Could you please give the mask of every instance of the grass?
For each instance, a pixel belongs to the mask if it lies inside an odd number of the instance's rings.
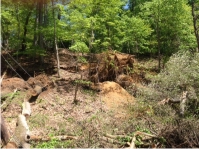
[[[10,93],[9,93],[4,96],[5,100],[6,99],[3,103],[2,105],[4,106],[0,107],[4,110],[11,104],[16,104],[20,106],[22,106],[22,104],[23,100],[20,100],[24,98],[25,94],[25,93],[18,91]]]
[[[32,127],[44,127],[46,123],[49,119],[46,115],[41,114],[37,114],[33,116],[31,116],[29,121]]]
[[[83,89],[82,91],[83,93],[88,95],[92,97],[96,95],[96,91],[88,89]]]
[[[70,140],[64,141],[63,141],[56,139],[52,138],[54,139],[49,140],[51,141],[44,142],[40,142],[36,144],[35,142],[32,146],[35,148],[69,148],[74,147],[73,143],[74,142]]]

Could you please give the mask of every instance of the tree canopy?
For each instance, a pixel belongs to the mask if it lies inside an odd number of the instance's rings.
[[[115,50],[133,54],[150,54],[157,55],[158,53],[165,58],[180,50],[196,49],[197,45],[196,39],[198,39],[197,30],[197,19],[194,24],[193,20],[197,18],[198,8],[197,10],[198,2],[194,1],[178,0],[134,0],[136,1],[128,0],[75,0],[71,1],[51,0],[32,0],[27,2],[20,0],[2,0],[2,13],[1,17],[2,29],[1,39],[3,48],[7,47],[8,48],[15,51],[19,54],[26,54],[34,57],[38,55],[42,57],[47,52],[54,47],[54,42],[55,36],[58,43],[58,47],[65,47],[74,50],[80,44],[87,53],[89,51],[94,53],[109,50]]]

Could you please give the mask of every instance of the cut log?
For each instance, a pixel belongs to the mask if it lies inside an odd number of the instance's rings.
[[[1,139],[3,142],[3,144],[7,144],[8,143],[10,138],[10,134],[9,133],[6,125],[3,117],[2,116],[1,114],[1,122],[0,120],[1,126]]]
[[[22,103],[23,110],[22,108],[22,116],[23,114],[26,118],[31,115],[31,107],[29,102],[25,101]]]
[[[18,148],[21,147],[26,148],[30,148],[30,144],[28,143],[30,139],[30,135],[29,128],[26,121],[26,117],[24,115],[20,114],[17,119],[17,125],[14,132],[13,136],[11,137],[10,142],[13,142]]]

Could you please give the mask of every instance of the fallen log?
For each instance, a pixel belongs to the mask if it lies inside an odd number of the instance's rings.
[[[31,112],[30,103],[24,100],[23,104],[22,105],[22,114],[19,114],[17,120],[16,127],[14,133],[11,138],[8,136],[9,139],[6,139],[9,141],[5,141],[5,145],[4,148],[30,148],[30,143],[29,145],[30,138],[30,134],[29,127],[27,123],[26,118],[31,115]],[[1,128],[1,130],[3,133],[4,135],[6,132],[6,130]]]
[[[14,133],[11,138],[10,138],[8,143],[3,147],[5,148],[30,148],[30,144],[28,143],[30,139],[30,135],[29,128],[26,121],[26,117],[24,115],[20,114],[17,119],[17,124],[15,125],[17,125],[15,129]]]
[[[4,145],[8,143],[9,141],[10,135],[8,129],[6,125],[3,117],[2,116],[1,114],[1,122],[0,120],[1,126],[1,140],[2,140]]]

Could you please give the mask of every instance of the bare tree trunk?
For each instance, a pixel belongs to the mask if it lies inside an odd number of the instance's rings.
[[[37,5],[39,5],[37,2],[36,7],[35,19],[34,26],[34,37],[33,42],[34,52],[34,56],[33,60],[35,60],[36,56],[37,50],[36,46],[38,45],[38,37],[37,33],[39,20],[38,19],[39,6]]]
[[[17,3],[16,7],[17,21],[18,31],[17,35],[18,33],[17,37],[18,35],[18,40],[20,40],[20,26],[19,13],[19,7]],[[17,46],[17,62],[18,60],[18,54],[20,46],[20,43],[18,43]]]
[[[39,27],[40,31],[39,32],[39,38],[38,43],[39,41],[39,46],[42,47],[43,45],[43,40],[42,36],[41,29],[43,25],[43,0],[39,0],[38,3],[39,15],[38,13]]]
[[[54,9],[53,7],[53,12],[54,26],[54,48],[56,53],[57,63],[57,70],[58,76],[60,79],[60,66],[59,55],[57,43],[56,32],[56,24],[55,11],[55,7]],[[52,0],[52,6],[54,7],[54,0]]]
[[[92,45],[94,38],[93,24],[92,19],[91,22],[91,27],[90,25],[91,29],[91,38],[89,44],[89,71],[88,76],[90,79],[91,69],[91,53]]]
[[[47,0],[44,0],[44,26],[47,26],[48,20],[48,10],[47,7],[48,9],[47,4]]]
[[[75,93],[73,103],[76,104],[78,103],[77,96],[78,89],[79,87],[79,83],[81,83],[77,81],[76,84]],[[81,75],[81,79],[79,80],[82,80],[82,73]]]
[[[39,14],[38,15],[39,27],[40,31],[39,29],[38,42],[40,48],[43,49],[43,32],[42,34],[41,30],[43,26],[43,9],[44,1],[42,0],[38,0],[38,4]],[[40,56],[40,63],[43,63],[44,59],[43,61],[43,56]]]
[[[199,36],[198,32],[197,21],[199,17],[199,16],[196,15],[194,11],[195,7],[195,2],[192,2],[191,6],[192,12],[193,23],[195,36],[196,36],[197,44],[198,52],[199,50]]]
[[[57,43],[56,36],[55,38],[55,48],[57,61],[57,70],[58,76],[60,79],[60,66],[59,53]]]
[[[26,38],[27,30],[27,26],[29,22],[29,19],[31,15],[32,11],[29,11],[27,16],[26,17],[25,23],[24,26],[24,30],[22,42],[22,51],[25,51],[26,49]]]
[[[158,3],[158,17],[156,21],[157,21],[156,24],[157,22],[156,26],[157,24],[157,34],[158,48],[158,69],[160,72],[161,66],[161,53],[160,42],[160,38],[159,25],[159,14],[160,16],[159,9],[160,11],[159,4],[159,0]]]
[[[38,10],[39,12],[38,7],[38,2],[36,5],[35,21],[34,24],[34,33],[33,46],[36,46],[37,44],[37,39],[38,41],[37,37],[37,33],[36,33],[38,29]]]

